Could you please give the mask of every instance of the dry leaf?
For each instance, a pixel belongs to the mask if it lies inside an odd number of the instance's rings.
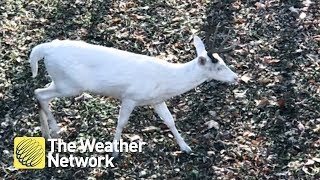
[[[315,157],[311,159],[314,161],[320,163],[320,158],[317,158]]]
[[[306,174],[310,175],[314,175],[314,173],[310,172],[309,173],[308,167],[304,166],[303,165],[302,169]]]
[[[286,101],[282,98],[280,99],[278,99],[277,102],[278,106],[282,108],[286,106]]]
[[[135,20],[142,20],[146,19],[146,16],[143,16],[135,14],[130,14],[131,17]]]
[[[303,12],[299,15],[299,19],[302,19],[300,20],[305,19],[306,15],[307,14]]]
[[[83,94],[79,95],[81,96],[75,97],[75,101],[78,101],[92,99],[93,98],[90,94],[84,93]]]
[[[319,124],[317,125],[316,126],[313,130],[315,133],[319,133],[320,131],[320,125]]]
[[[262,108],[270,104],[269,100],[267,99],[263,99],[261,100],[255,100],[256,104],[256,105],[258,108]]]
[[[303,5],[307,7],[314,3],[315,2],[313,2],[309,0],[304,0],[302,3]]]
[[[211,156],[215,154],[215,152],[213,151],[207,151],[208,156]]]
[[[176,17],[172,19],[172,22],[176,22],[181,20],[183,18],[179,17]]]
[[[122,21],[121,18],[113,18],[112,21],[112,23],[118,23]]]
[[[250,82],[248,81],[251,80],[251,76],[250,78],[249,74],[243,74],[245,75],[241,76],[241,80],[246,83]]]
[[[123,134],[123,136],[129,139],[131,143],[132,142],[138,140],[142,140],[142,139],[139,135],[133,134]]]
[[[147,127],[143,129],[142,128],[142,132],[152,132],[157,130],[160,128],[153,126],[149,126]]]
[[[305,126],[300,122],[298,124],[298,128],[300,131],[304,131],[305,130]]]
[[[264,58],[264,62],[267,64],[272,64],[270,65],[275,64],[281,61],[279,59],[275,59],[269,56]]]
[[[239,90],[235,90],[233,91],[235,98],[242,98],[246,97],[246,94],[247,90],[246,90],[242,92],[237,91]]]
[[[265,9],[266,7],[266,5],[262,3],[258,2],[256,2],[255,5],[257,8],[258,9]]]
[[[260,142],[256,140],[252,140],[251,143],[254,145],[259,145]]]
[[[314,40],[319,41],[320,41],[320,35],[317,35],[313,36]]]
[[[292,6],[292,7],[289,8],[290,11],[294,13],[298,13],[297,14],[299,13],[297,9]]]
[[[312,165],[316,162],[314,160],[310,159],[308,159],[306,163],[303,165],[309,166],[307,165]]]
[[[301,167],[301,163],[298,161],[293,161],[289,162],[287,166],[294,169],[297,169]]]
[[[257,136],[255,134],[249,131],[245,131],[243,134],[244,137],[252,137]]]
[[[217,131],[219,128],[219,123],[213,120],[211,120],[207,122],[204,124],[208,126],[208,129],[215,128]]]
[[[214,111],[209,111],[209,114],[214,117],[216,117],[217,113]]]

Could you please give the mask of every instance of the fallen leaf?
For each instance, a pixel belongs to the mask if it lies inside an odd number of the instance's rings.
[[[242,98],[246,97],[246,94],[247,90],[246,90],[242,92],[237,91],[239,90],[235,90],[233,91],[235,98]]]
[[[266,5],[262,3],[258,2],[256,2],[255,5],[257,8],[258,9],[265,9],[266,7]]]
[[[287,166],[291,168],[296,169],[300,168],[302,164],[300,163],[302,162],[296,161],[293,161],[289,162]]]
[[[312,165],[316,162],[314,160],[310,159],[308,159],[306,163],[303,165],[310,166],[308,165]]]
[[[16,167],[10,166],[5,169],[8,170],[11,172],[18,170],[19,169],[14,168]]]
[[[209,114],[214,117],[216,117],[217,113],[214,111],[209,111]]]
[[[320,41],[320,35],[317,35],[312,37],[315,39],[313,40]]]
[[[316,162],[320,163],[320,158],[315,157],[311,159],[314,160]]]
[[[135,20],[143,20],[147,18],[145,16],[141,16],[136,14],[130,14],[131,17]]]
[[[211,156],[215,154],[215,152],[213,151],[207,151],[208,156]]]
[[[118,23],[122,21],[122,19],[120,18],[113,18],[112,21],[112,23]]]
[[[320,131],[320,124],[316,125],[316,127],[312,130],[316,133],[319,133]]]
[[[299,19],[302,19],[300,20],[305,19],[306,15],[307,14],[303,12],[299,15]]]
[[[277,102],[278,106],[282,108],[286,106],[286,101],[282,98],[278,99]]]
[[[256,104],[256,105],[258,108],[262,108],[270,104],[270,103],[268,99],[262,99],[260,100],[255,100]]]
[[[244,137],[252,137],[257,136],[255,134],[249,131],[245,131],[243,134]]]
[[[142,132],[151,132],[159,130],[159,128],[154,126],[148,126],[149,127],[145,127],[143,130],[142,128]]]
[[[309,175],[314,175],[314,173],[310,172],[309,171],[308,167],[304,166],[302,168],[303,172],[304,172]]]
[[[299,13],[297,9],[296,8],[292,6],[292,7],[289,8],[289,10],[293,13],[297,13],[298,14]]]
[[[276,59],[270,56],[267,56],[263,58],[264,60],[263,61],[267,64],[272,64],[270,65],[274,64],[276,64],[281,61],[278,59]]]
[[[304,0],[302,3],[303,5],[307,7],[311,5],[309,4],[313,4],[313,2],[309,0]]]
[[[260,142],[256,140],[252,140],[251,143],[254,145],[259,145]]]
[[[86,100],[94,98],[89,94],[88,93],[84,93],[79,96],[74,98],[76,102],[77,101]]]
[[[305,130],[305,126],[300,122],[298,124],[298,128],[300,131],[304,131]]]
[[[123,136],[129,139],[131,143],[132,142],[138,140],[142,140],[142,139],[139,135],[133,134],[123,134]]]
[[[219,123],[213,120],[211,120],[207,122],[204,124],[208,126],[208,129],[215,128],[217,131],[219,128]]]
[[[245,75],[241,76],[241,80],[246,83],[250,82],[248,81],[251,80],[251,76],[250,78],[249,74],[243,74]]]

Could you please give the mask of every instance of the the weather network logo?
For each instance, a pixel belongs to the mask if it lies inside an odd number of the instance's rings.
[[[42,137],[16,137],[14,140],[14,167],[18,169],[41,169],[45,167],[45,139]]]

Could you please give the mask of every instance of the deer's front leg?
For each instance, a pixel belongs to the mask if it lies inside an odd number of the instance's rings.
[[[171,131],[180,147],[181,151],[183,151],[187,153],[189,153],[192,151],[191,149],[186,143],[183,139],[180,134],[176,128],[173,117],[172,116],[165,103],[166,102],[162,102],[162,103],[155,105],[154,106],[155,111],[160,117],[168,127]]]
[[[119,114],[118,119],[116,130],[113,142],[113,146],[114,146],[113,150],[114,150],[117,145],[120,141],[121,135],[124,127],[127,125],[129,118],[130,115],[136,105],[137,104],[133,101],[129,100],[123,100],[121,104],[120,110]],[[113,157],[117,157],[119,153],[120,152],[113,151],[113,156]]]

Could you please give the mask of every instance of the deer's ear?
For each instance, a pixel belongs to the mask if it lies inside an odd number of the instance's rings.
[[[205,57],[201,56],[199,57],[198,58],[198,64],[202,66],[204,66],[206,64],[207,60]]]
[[[195,35],[194,38],[194,45],[196,48],[197,56],[201,56],[200,55],[204,50],[205,52],[205,47],[202,41],[199,37]]]

